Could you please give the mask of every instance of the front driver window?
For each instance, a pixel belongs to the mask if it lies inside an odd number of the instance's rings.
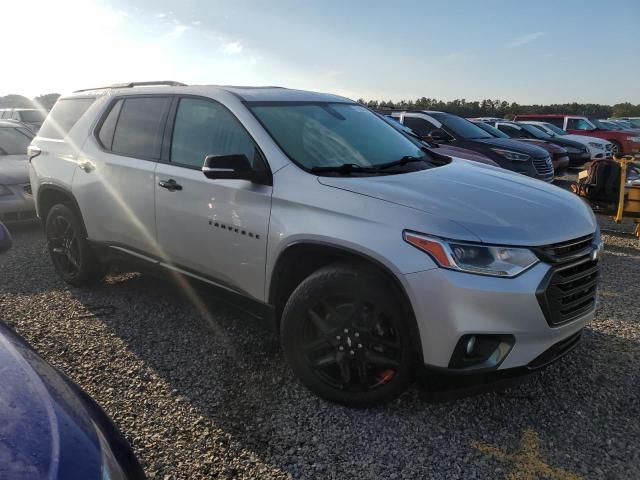
[[[233,115],[225,108],[219,104],[209,101],[190,98],[180,99],[176,116],[171,149],[171,162],[178,164],[192,167],[201,168],[207,155],[228,155],[245,154],[255,169],[264,167],[252,139]]]

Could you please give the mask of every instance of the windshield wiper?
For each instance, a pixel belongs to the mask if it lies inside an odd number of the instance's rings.
[[[408,163],[422,161],[426,162],[428,160],[424,157],[404,156],[399,160],[380,165],[376,167],[378,170],[382,170],[390,168],[397,166],[401,166]]]
[[[341,165],[331,166],[322,166],[312,167],[311,170],[314,173],[333,173],[348,174],[356,172],[357,173],[378,173],[378,168],[363,167],[359,165],[351,163],[346,163]]]

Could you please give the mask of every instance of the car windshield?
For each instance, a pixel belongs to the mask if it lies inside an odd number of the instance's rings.
[[[315,102],[311,103],[275,102],[264,103],[255,102],[249,104],[250,109],[290,159],[307,170],[325,167],[338,167],[342,165],[350,165],[356,168],[374,168],[409,158],[431,160],[418,141],[414,142],[401,133],[368,109],[356,104]]]
[[[527,124],[518,124],[519,126],[532,135],[536,138],[541,139],[547,140],[553,138],[545,132],[531,125]]]
[[[21,119],[25,122],[43,122],[46,116],[44,113],[37,110],[26,110],[20,112]]]
[[[486,132],[490,134],[495,137],[502,138],[510,138],[508,135],[494,127],[484,122],[473,122],[474,124]]]
[[[0,154],[10,155],[25,154],[27,153],[27,148],[31,141],[32,137],[15,128],[0,128]]]
[[[544,127],[550,130],[556,134],[561,136],[568,135],[566,131],[550,123],[544,123]]]
[[[607,130],[622,130],[622,127],[619,126],[610,122],[603,121],[598,119],[589,119],[598,129]]]
[[[628,121],[634,129],[635,128],[640,128],[640,118],[631,118],[633,119],[628,119]]]
[[[453,115],[445,113],[430,113],[429,115],[436,119],[444,125],[446,129],[451,131],[455,137],[467,139],[488,139],[493,137],[475,124],[463,118]]]

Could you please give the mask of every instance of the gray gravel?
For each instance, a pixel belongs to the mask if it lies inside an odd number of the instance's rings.
[[[515,466],[479,451],[478,442],[515,453],[525,432],[534,432],[540,442],[539,459],[550,466],[580,475],[554,478],[640,479],[640,288],[640,244],[628,234],[607,233],[599,311],[581,346],[572,355],[506,392],[491,392],[445,402],[434,402],[428,392],[413,390],[387,407],[357,412],[321,401],[295,382],[279,351],[277,338],[262,328],[257,321],[213,300],[203,299],[210,315],[202,316],[171,282],[139,274],[113,275],[91,290],[69,288],[57,278],[50,263],[41,232],[36,227],[14,231],[15,249],[0,258],[0,317],[28,339],[44,358],[67,373],[99,402],[127,436],[150,478],[170,479],[249,478],[491,478],[507,478]]]

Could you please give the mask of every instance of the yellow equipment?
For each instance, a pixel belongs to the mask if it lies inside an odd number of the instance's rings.
[[[628,181],[628,171],[630,165],[636,165],[640,170],[640,155],[625,155],[621,156],[614,156],[613,160],[619,163],[620,167],[620,185],[616,208],[613,219],[617,224],[625,218],[633,219],[636,224],[635,235],[640,239],[640,181],[637,180],[633,182]],[[578,178],[581,179],[586,178],[589,171],[585,169],[579,173]]]

